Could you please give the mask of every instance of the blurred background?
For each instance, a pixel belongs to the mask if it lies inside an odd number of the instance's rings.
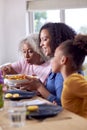
[[[48,22],[64,22],[72,27],[79,33],[87,34],[87,0],[72,0],[62,0],[64,1],[56,0],[51,1],[49,0],[0,0],[0,65],[13,62],[20,58],[20,55],[18,51],[18,46],[20,41],[25,37],[29,35],[29,33],[38,32],[39,32],[40,27],[45,23]],[[84,61],[87,62],[87,60]]]

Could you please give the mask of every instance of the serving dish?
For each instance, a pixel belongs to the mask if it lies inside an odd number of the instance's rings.
[[[14,85],[19,84],[29,82],[28,78],[27,80],[26,77],[27,76],[30,78],[36,78],[36,76],[32,76],[23,74],[14,74],[12,75],[6,75],[4,78],[4,83],[11,86],[13,85],[16,86]]]

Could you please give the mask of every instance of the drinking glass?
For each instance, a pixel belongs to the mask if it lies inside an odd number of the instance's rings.
[[[11,122],[11,126],[16,127],[20,127],[24,126],[26,117],[26,108],[24,104],[23,106],[23,104],[18,106],[17,104],[19,103],[16,104],[16,102],[11,102],[10,107],[8,113],[9,111],[9,117]]]

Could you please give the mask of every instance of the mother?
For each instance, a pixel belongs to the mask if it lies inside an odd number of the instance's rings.
[[[51,59],[54,55],[55,50],[59,45],[62,42],[68,39],[73,39],[76,34],[76,33],[72,28],[67,25],[63,23],[48,23],[44,25],[43,25],[40,30],[39,35],[40,46],[42,50],[45,55],[46,56]],[[57,102],[58,105],[61,105],[61,95],[63,84],[63,78],[61,74],[62,73],[58,73],[56,74],[51,72],[49,75],[45,85],[40,82],[37,80],[32,80],[35,82],[30,81],[30,83],[26,85],[23,89],[33,90],[37,90],[41,95],[42,96],[46,99],[52,102]]]

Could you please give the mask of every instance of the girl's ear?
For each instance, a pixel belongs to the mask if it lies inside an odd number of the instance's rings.
[[[61,61],[61,65],[66,64],[66,63],[68,59],[66,56],[62,56]]]

